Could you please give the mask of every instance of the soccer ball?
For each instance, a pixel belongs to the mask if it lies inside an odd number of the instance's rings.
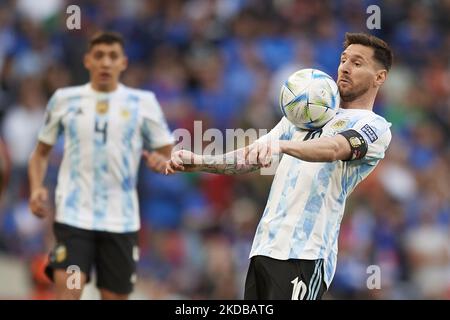
[[[334,117],[340,104],[340,98],[338,88],[334,80],[328,74],[316,69],[302,69],[292,74],[282,86],[280,94],[280,107],[283,114],[288,120],[296,126],[303,129],[312,130],[320,128]]]

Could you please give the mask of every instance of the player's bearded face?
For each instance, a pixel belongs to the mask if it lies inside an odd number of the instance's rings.
[[[374,70],[371,62],[373,53],[371,48],[356,44],[352,44],[343,52],[338,70],[338,78],[337,83],[342,101],[348,102],[352,101],[365,94],[374,84]]]
[[[89,71],[91,81],[96,89],[103,91],[110,91],[115,89],[119,81],[120,74],[127,68],[127,59],[120,44],[116,43],[111,44],[97,44],[86,54],[84,62],[86,67]]]

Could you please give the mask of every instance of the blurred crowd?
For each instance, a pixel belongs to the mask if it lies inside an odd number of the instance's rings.
[[[283,0],[151,0],[147,1],[95,0],[66,1],[58,0],[1,0],[0,5],[0,133],[10,160],[9,181],[0,203],[0,255],[19,259],[27,267],[31,291],[27,298],[51,298],[51,288],[42,271],[45,255],[52,246],[51,219],[37,220],[28,209],[27,161],[35,143],[48,99],[57,88],[85,83],[89,79],[82,62],[87,40],[96,30],[113,30],[123,33],[130,64],[122,79],[126,85],[154,91],[172,129],[183,128],[193,130],[193,120],[202,120],[203,130],[214,128],[271,129],[279,120],[278,95],[281,84],[291,72],[306,67],[319,68],[335,78],[345,32],[370,32],[387,41],[395,52],[394,66],[376,102],[375,111],[392,123],[393,140],[385,158],[370,177],[359,186],[349,198],[341,228],[336,276],[325,299],[450,299],[450,291],[450,56],[450,0],[411,1],[399,0],[372,1],[350,0],[333,1]],[[142,166],[138,183],[142,222],[140,237],[141,253],[136,297],[147,299],[241,299],[252,238],[266,201],[272,178],[255,173],[241,176],[225,176],[202,174],[156,175]],[[54,191],[63,145],[62,139],[54,148],[45,184]],[[81,30],[67,30],[67,6],[76,3],[81,9]],[[368,30],[366,7],[377,4],[381,10],[381,30]],[[379,266],[381,278],[380,289],[368,289],[367,280],[372,275],[370,266]]]

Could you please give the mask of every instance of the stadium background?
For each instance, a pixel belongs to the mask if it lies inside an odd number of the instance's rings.
[[[53,243],[49,222],[33,218],[27,207],[28,187],[26,172],[27,159],[34,145],[47,100],[57,88],[87,82],[87,74],[81,65],[86,41],[97,29],[121,31],[126,40],[130,66],[122,81],[128,85],[153,90],[161,103],[171,128],[192,128],[194,120],[202,120],[204,128],[270,128],[280,120],[277,103],[280,82],[292,71],[306,67],[316,67],[336,77],[344,32],[349,31],[366,31],[367,7],[374,3],[381,7],[381,29],[372,32],[387,41],[395,51],[395,63],[388,80],[376,101],[375,111],[392,122],[393,140],[386,157],[375,171],[350,197],[341,227],[337,272],[326,299],[450,299],[450,151],[449,147],[450,107],[450,0],[407,1],[207,0],[96,1],[22,0],[1,0],[0,8],[0,130],[11,164],[8,188],[3,194],[0,207],[0,299],[47,299],[52,297],[51,288],[41,272],[45,255]],[[142,222],[139,278],[134,298],[153,299],[226,299],[241,298],[252,237],[266,200],[272,177],[253,174],[232,177],[200,174],[182,174],[168,177],[156,175],[144,169],[140,171],[139,187]],[[68,30],[66,9],[72,3],[81,7],[81,30]],[[381,268],[381,290],[367,290],[367,267],[374,264]],[[46,184],[51,188],[55,183],[62,147],[60,142],[53,152]],[[84,298],[97,298],[95,290],[87,288]]]

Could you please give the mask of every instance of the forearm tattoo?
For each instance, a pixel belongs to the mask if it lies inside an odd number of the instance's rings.
[[[251,172],[257,170],[261,168],[261,164],[253,164],[245,163],[244,154],[242,149],[236,151],[221,155],[213,156],[211,155],[203,156],[203,164],[198,165],[198,169],[204,172],[229,175],[242,174]]]

